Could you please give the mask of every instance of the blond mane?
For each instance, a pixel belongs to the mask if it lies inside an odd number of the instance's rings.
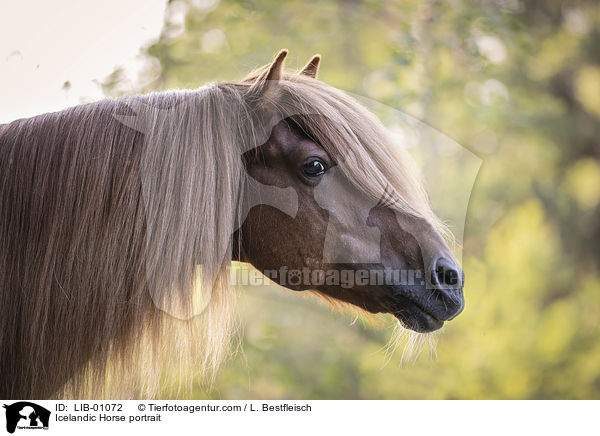
[[[384,189],[388,204],[426,219],[441,231],[443,227],[431,209],[419,175],[406,152],[394,142],[377,118],[344,93],[320,81],[287,72],[268,96],[258,95],[265,68],[239,83],[214,83],[193,91],[174,91],[103,101],[14,122],[0,129],[0,304],[5,312],[0,320],[0,396],[7,398],[77,397],[102,398],[181,396],[190,393],[197,379],[209,384],[224,358],[235,348],[237,323],[234,292],[229,282],[232,236],[246,180],[241,158],[242,153],[265,142],[275,121],[292,117],[331,154],[344,160],[348,179],[367,194],[378,196]]]

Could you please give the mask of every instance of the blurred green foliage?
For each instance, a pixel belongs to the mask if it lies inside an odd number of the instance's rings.
[[[600,37],[600,5],[595,1],[488,0],[479,2],[335,0],[278,2],[270,0],[194,0],[169,2],[163,34],[146,52],[161,65],[149,89],[199,86],[210,80],[239,80],[246,72],[269,61],[280,48],[289,48],[288,66],[301,67],[315,52],[324,55],[320,78],[332,85],[368,97],[408,113],[451,137],[484,159],[470,202],[464,242],[467,306],[463,314],[446,326],[437,349],[437,361],[424,355],[413,364],[400,366],[398,354],[387,363],[383,352],[390,330],[369,327],[294,293],[275,287],[241,289],[240,304],[244,326],[243,349],[221,372],[211,392],[196,391],[199,398],[467,398],[600,398]]]

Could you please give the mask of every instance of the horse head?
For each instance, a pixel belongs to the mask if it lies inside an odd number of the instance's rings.
[[[253,202],[236,237],[234,250],[238,259],[249,263],[278,284],[297,291],[312,290],[353,305],[372,313],[391,313],[407,328],[420,332],[434,331],[459,314],[464,306],[463,288],[464,275],[442,235],[442,228],[428,204],[427,197],[410,164],[410,157],[391,142],[382,125],[356,102],[316,80],[320,59],[316,55],[298,75],[286,75],[282,69],[286,51],[281,51],[274,62],[249,79],[252,87],[259,89],[263,99],[262,112],[272,125],[268,140],[243,154],[243,161],[250,180],[261,185],[286,189],[292,188],[296,195],[297,213],[292,215],[272,202]]]

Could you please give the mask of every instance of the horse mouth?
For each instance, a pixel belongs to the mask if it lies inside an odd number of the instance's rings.
[[[444,321],[438,319],[433,315],[416,305],[411,303],[406,305],[402,310],[391,313],[401,322],[403,326],[411,330],[421,333],[427,333],[435,331],[443,327]]]
[[[387,312],[390,313],[401,322],[403,326],[411,330],[421,333],[428,333],[440,329],[446,321],[450,321],[457,317],[463,310],[465,306],[465,301],[462,292],[462,287],[457,289],[453,288],[430,290],[429,291],[393,288],[393,298],[387,302]]]

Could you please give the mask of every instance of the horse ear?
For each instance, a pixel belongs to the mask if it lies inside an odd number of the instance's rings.
[[[276,88],[276,84],[283,76],[283,69],[284,61],[288,53],[287,49],[282,49],[271,63],[255,75],[255,73],[250,73],[243,81],[252,81],[251,89],[253,94],[269,100],[273,97],[271,92]]]
[[[273,81],[277,81],[281,79],[283,75],[283,71],[284,61],[288,53],[288,49],[282,49],[277,55],[266,71],[261,75],[260,79],[264,80]]]
[[[282,49],[277,55],[271,64],[268,65],[258,76],[253,79],[254,83],[252,86],[254,89],[258,90],[260,94],[265,94],[277,82],[283,77],[283,69],[284,61],[288,53],[287,49]],[[252,74],[250,76],[251,79]]]
[[[320,65],[321,57],[319,54],[315,54],[312,58],[302,69],[300,72],[301,75],[303,75],[314,78],[316,79],[318,75],[319,65]]]

